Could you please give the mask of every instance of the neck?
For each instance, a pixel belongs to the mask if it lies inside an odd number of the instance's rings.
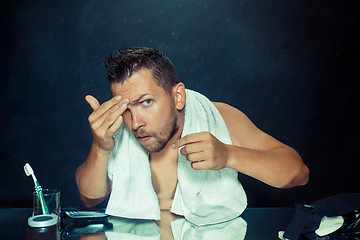
[[[152,153],[149,154],[150,160],[155,159],[159,159],[169,154],[177,154],[177,150],[179,149],[173,149],[171,146],[179,139],[180,139],[183,129],[184,123],[184,112],[183,110],[179,112],[178,111],[177,120],[177,124],[178,128],[176,132],[173,137],[171,137],[165,146],[161,151]]]

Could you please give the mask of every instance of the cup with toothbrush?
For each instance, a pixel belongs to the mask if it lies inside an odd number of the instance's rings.
[[[42,189],[42,188],[36,178],[33,170],[27,162],[24,167],[24,170],[27,176],[32,176],[35,186],[35,191],[33,194],[33,216],[28,218],[28,224],[27,239],[50,239],[59,239],[60,213],[60,191],[58,190]]]
[[[42,189],[36,177],[34,172],[29,163],[26,163],[24,167],[25,174],[28,176],[31,176],[34,182],[35,187],[35,191],[33,193],[33,216],[37,215],[48,214],[55,214],[60,217],[60,190],[54,189]]]
[[[33,211],[32,216],[44,214],[43,213],[43,209],[42,202],[43,200],[47,208],[47,213],[50,214],[55,214],[60,217],[60,198],[61,194],[60,190],[54,189],[42,189],[42,198],[37,191],[33,191]]]

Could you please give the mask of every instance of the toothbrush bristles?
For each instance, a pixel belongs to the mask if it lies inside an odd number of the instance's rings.
[[[27,176],[29,176],[33,174],[33,171],[31,167],[27,162],[24,166],[24,171]]]

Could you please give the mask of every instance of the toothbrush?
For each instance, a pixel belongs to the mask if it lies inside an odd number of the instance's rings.
[[[35,191],[36,191],[39,198],[43,214],[49,214],[49,212],[43,196],[42,189],[39,183],[36,178],[33,170],[29,164],[27,162],[24,167],[25,174],[28,176],[32,176],[35,186]]]

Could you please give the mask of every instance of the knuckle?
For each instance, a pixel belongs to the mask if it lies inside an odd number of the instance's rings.
[[[110,99],[109,103],[113,105],[114,104],[118,103],[120,99],[117,97],[112,97],[114,98]]]
[[[96,130],[97,132],[100,126],[99,123],[95,121],[94,121],[90,122],[90,124],[91,130],[96,132]]]
[[[97,128],[93,125],[95,124],[90,123],[90,127],[92,131],[92,132],[96,132]]]
[[[104,139],[108,139],[113,136],[112,131],[109,130],[105,132],[104,135]]]
[[[91,124],[92,123],[94,119],[93,120],[93,116],[91,113],[88,117],[88,122]]]
[[[106,125],[110,125],[113,121],[114,120],[110,117],[112,116],[108,116],[105,120],[104,122]]]

